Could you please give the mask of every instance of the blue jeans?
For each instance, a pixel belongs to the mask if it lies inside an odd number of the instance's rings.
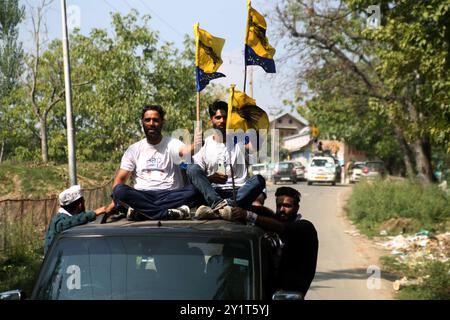
[[[265,179],[260,175],[256,175],[249,178],[244,185],[237,189],[236,194],[236,204],[232,199],[232,190],[223,190],[219,188],[215,189],[212,185],[203,169],[198,164],[190,164],[187,169],[187,175],[192,184],[193,184],[203,196],[208,206],[213,207],[225,199],[227,199],[228,203],[234,206],[238,206],[244,208],[249,208],[254,200],[260,195],[266,186]]]
[[[176,208],[185,205],[192,205],[198,195],[198,191],[192,185],[188,185],[182,188],[171,190],[155,190],[149,191],[137,190],[125,184],[119,184],[114,187],[112,194],[114,202],[117,208],[122,203],[127,205],[153,219],[162,219],[166,217],[169,209]]]

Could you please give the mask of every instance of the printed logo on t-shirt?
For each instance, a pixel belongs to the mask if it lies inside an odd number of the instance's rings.
[[[149,159],[148,158],[146,167],[149,169],[161,169],[161,165],[163,161],[163,159],[158,157],[153,157]]]

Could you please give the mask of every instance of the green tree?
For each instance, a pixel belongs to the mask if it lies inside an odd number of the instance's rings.
[[[186,36],[184,43],[185,47],[181,52],[170,43],[160,43],[158,33],[148,27],[150,17],[146,16],[140,17],[136,10],[132,10],[129,14],[122,16],[118,14],[112,15],[112,34],[102,29],[93,29],[87,37],[76,31],[70,39],[72,72],[74,81],[89,83],[73,89],[73,100],[77,147],[77,157],[82,160],[93,160],[118,159],[129,145],[142,137],[140,118],[140,109],[146,104],[161,104],[166,111],[165,132],[169,134],[176,129],[192,129],[195,118],[195,86],[194,41]],[[49,147],[52,154],[58,159],[65,158],[65,111],[59,105],[55,110],[50,126],[51,130]],[[207,103],[216,93],[211,86],[203,96],[201,110],[206,110]]]
[[[321,2],[313,6],[310,1],[283,1],[276,9],[278,20],[281,26],[281,32],[290,40],[291,54],[298,52],[296,56],[309,61],[301,71],[301,80],[308,81],[312,92],[316,95],[324,94],[324,91],[317,92],[314,83],[320,81],[321,70],[336,80],[332,91],[336,92],[334,101],[367,97],[367,104],[352,104],[360,107],[347,110],[355,117],[368,109],[386,119],[384,126],[390,126],[389,131],[393,133],[407,169],[420,175],[424,182],[432,181],[431,156],[431,144],[444,143],[449,146],[448,131],[448,28],[448,0],[434,0],[432,5],[426,2],[390,1],[381,1],[382,28],[371,29],[366,27],[368,1],[349,0],[332,3]],[[329,100],[322,97],[320,102],[329,105],[330,117],[335,111]],[[371,118],[363,117],[363,125],[370,127]],[[430,17],[424,19],[424,11]],[[338,111],[335,116],[340,117]]]
[[[12,103],[11,94],[17,87],[22,70],[23,56],[22,44],[18,40],[18,26],[24,17],[24,7],[19,6],[19,0],[0,0],[0,162],[2,162],[5,145],[6,135],[8,126],[5,125],[5,118],[9,108],[13,108]]]

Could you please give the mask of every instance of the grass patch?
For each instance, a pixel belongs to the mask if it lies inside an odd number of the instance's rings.
[[[367,182],[362,181],[355,186],[346,207],[349,218],[357,225],[361,232],[369,236],[373,236],[378,235],[381,230],[386,230],[388,234],[409,233],[414,233],[418,231],[422,228],[432,232],[439,232],[447,229],[450,221],[450,198],[435,185],[425,186],[417,182],[409,181],[392,181],[387,179]]]
[[[397,298],[401,300],[450,300],[450,261],[443,262],[437,261],[421,261],[418,263],[411,265],[399,261],[394,257],[390,256],[380,257],[380,261],[385,271],[396,274],[400,277],[406,277],[409,279],[416,279],[421,278],[423,282],[405,287],[398,292]]]
[[[8,162],[0,164],[0,198],[12,198],[16,199],[21,198],[41,198],[55,195],[69,186],[69,177],[67,164],[55,164],[51,163],[47,164],[28,163],[18,164]],[[92,188],[101,186],[113,178],[119,163],[105,162],[79,162],[77,165],[77,179],[79,184],[84,188]]]
[[[31,294],[35,282],[43,259],[43,241],[31,223],[27,221],[23,224],[18,224],[8,221],[8,231],[5,235],[4,241],[6,242],[5,251],[0,252],[0,291],[4,291],[18,289],[25,291],[27,295]]]

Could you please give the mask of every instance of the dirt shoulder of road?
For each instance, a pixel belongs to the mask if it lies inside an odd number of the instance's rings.
[[[381,264],[378,259],[382,256],[388,255],[388,252],[376,244],[376,239],[371,239],[365,235],[360,233],[356,226],[348,218],[345,207],[348,200],[351,195],[353,187],[343,189],[338,195],[338,217],[344,225],[345,231],[343,231],[351,236],[357,246],[357,250],[361,257],[367,261],[367,266],[372,265],[379,266],[381,271],[382,285],[383,294],[389,299],[394,299],[396,293],[393,289],[392,285],[394,281],[398,279],[396,276],[385,272],[381,269]]]

